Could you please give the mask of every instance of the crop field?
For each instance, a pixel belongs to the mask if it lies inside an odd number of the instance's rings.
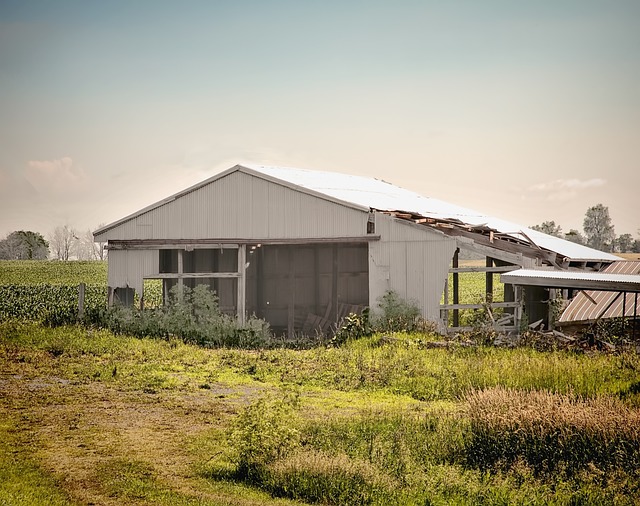
[[[0,265],[0,320],[11,318],[38,321],[47,324],[57,324],[74,321],[78,311],[79,284],[85,283],[85,307],[87,313],[94,314],[105,308],[107,299],[107,261],[11,261],[1,260]],[[162,286],[159,280],[146,280],[145,285],[145,305],[151,307],[159,305],[162,300]]]
[[[507,505],[634,505],[640,503],[640,356],[634,348],[611,354],[588,350],[538,351],[530,347],[502,348],[481,345],[434,348],[429,345],[441,337],[423,333],[385,333],[349,340],[338,346],[315,346],[308,349],[264,348],[205,348],[183,342],[175,335],[163,338],[132,337],[89,325],[46,326],[38,321],[0,315],[0,505],[293,505],[312,504]],[[18,286],[5,272],[34,268],[35,262],[26,267],[0,265],[3,278]],[[68,268],[68,286],[91,279]]]
[[[81,283],[89,285],[106,286],[107,280],[107,261],[40,261],[0,260],[0,285],[34,285],[43,284],[76,286]]]

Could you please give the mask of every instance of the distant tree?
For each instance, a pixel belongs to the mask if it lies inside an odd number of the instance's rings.
[[[51,237],[50,242],[54,258],[58,260],[68,261],[75,248],[75,243],[79,240],[76,230],[66,225],[57,227],[54,231]]]
[[[574,229],[569,229],[571,230],[564,235],[564,239],[574,243],[583,245],[585,244],[585,240],[583,236],[578,230]]]
[[[40,260],[48,258],[49,250],[49,245],[42,235],[36,232],[28,231],[14,231],[7,236],[4,240],[0,241],[0,259],[29,260]]]
[[[93,233],[89,232],[93,241],[94,251],[94,259],[99,260],[105,260],[107,257],[106,242],[96,242],[93,236]],[[103,223],[98,225],[97,229],[103,228],[105,224]]]
[[[105,243],[95,243],[93,234],[90,230],[86,230],[78,239],[74,244],[74,249],[75,255],[78,260],[104,260],[106,257],[106,251],[104,247]]]
[[[636,239],[632,247],[631,251],[635,253],[640,253],[640,239]]]
[[[631,252],[633,248],[635,242],[631,234],[623,234],[618,237],[615,241],[615,250],[622,253]]]
[[[531,229],[550,235],[558,237],[562,237],[562,230],[560,225],[556,225],[555,221],[546,221],[539,225],[534,225],[530,227]]]
[[[615,231],[609,213],[608,207],[599,204],[589,208],[586,213],[583,223],[583,227],[588,246],[603,251],[611,251],[613,247],[615,239]]]

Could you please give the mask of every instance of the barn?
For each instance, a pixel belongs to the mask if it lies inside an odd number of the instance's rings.
[[[238,165],[95,231],[94,240],[107,243],[109,298],[130,304],[134,292],[143,297],[145,280],[162,279],[165,294],[175,285],[206,284],[218,294],[222,311],[235,314],[241,322],[251,313],[268,321],[276,332],[291,335],[297,332],[323,331],[350,312],[374,306],[389,290],[417,304],[425,318],[450,327],[449,311],[464,309],[457,299],[457,279],[470,269],[458,266],[458,253],[465,249],[486,257],[486,265],[478,269],[486,273],[488,291],[494,274],[521,267],[598,270],[618,257],[415,193],[377,179],[351,175],[291,168]],[[515,290],[505,290],[505,301],[497,302],[517,314],[522,296]],[[447,281],[453,272],[453,286]]]

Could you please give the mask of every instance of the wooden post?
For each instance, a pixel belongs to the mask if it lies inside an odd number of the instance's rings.
[[[288,280],[289,290],[288,309],[287,332],[290,339],[294,338],[295,308],[295,275],[294,252],[294,247],[290,245],[286,249],[288,256]]]
[[[444,288],[444,304],[447,305],[449,304],[449,284],[448,273],[445,281]],[[446,309],[442,311],[441,317],[443,320],[445,331],[449,326],[449,321],[448,317],[449,315],[449,311],[450,310]]]
[[[238,247],[238,270],[239,276],[237,282],[238,282],[237,293],[237,315],[239,325],[244,325],[246,317],[246,245],[241,243]]]
[[[453,304],[459,304],[459,275],[457,272],[453,272]],[[458,328],[459,324],[459,310],[454,308],[453,313],[453,326]],[[458,259],[460,250],[459,248],[456,248],[453,258],[453,268],[457,268],[459,263]]]
[[[522,286],[515,285],[514,288],[514,296],[515,302],[518,302],[519,304],[514,311],[514,322],[515,332],[520,335],[520,327],[523,315],[523,291]]]
[[[338,277],[339,279],[338,272],[339,267],[338,262],[338,248],[336,244],[334,244],[332,250],[332,296],[331,303],[332,307],[331,314],[331,320],[338,324]]]
[[[78,287],[78,318],[79,320],[83,319],[84,315],[85,305],[85,289],[86,287],[85,283],[80,283]]]
[[[183,293],[183,255],[184,251],[180,248],[178,251],[178,259],[177,257],[178,265],[178,297],[180,301],[182,301]]]
[[[493,302],[493,272],[485,272],[485,299],[488,304]],[[493,267],[493,259],[487,256],[485,263],[486,267]]]

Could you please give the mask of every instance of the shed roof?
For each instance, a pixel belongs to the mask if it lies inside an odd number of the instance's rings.
[[[624,307],[626,316],[633,316],[636,299],[636,293],[628,293],[593,290],[588,290],[579,293],[573,298],[560,317],[559,322],[564,323],[596,320],[600,318],[608,318],[621,317]],[[610,264],[601,272],[618,275],[640,275],[640,261],[620,261]]]
[[[151,210],[182,197],[235,171],[241,171],[276,182],[359,209],[392,212],[405,212],[412,215],[436,220],[453,221],[466,225],[494,231],[509,237],[521,240],[533,247],[546,249],[573,261],[610,262],[620,259],[617,256],[580,245],[530,229],[526,227],[436,199],[424,196],[378,179],[332,172],[326,172],[295,168],[254,165],[236,165],[230,169],[158,202],[96,231],[95,234],[102,233]]]
[[[621,291],[640,292],[640,274],[625,274],[609,272],[574,271],[535,269],[518,269],[500,275],[502,282],[517,285],[562,288],[571,288],[584,290],[595,289],[606,291]]]

